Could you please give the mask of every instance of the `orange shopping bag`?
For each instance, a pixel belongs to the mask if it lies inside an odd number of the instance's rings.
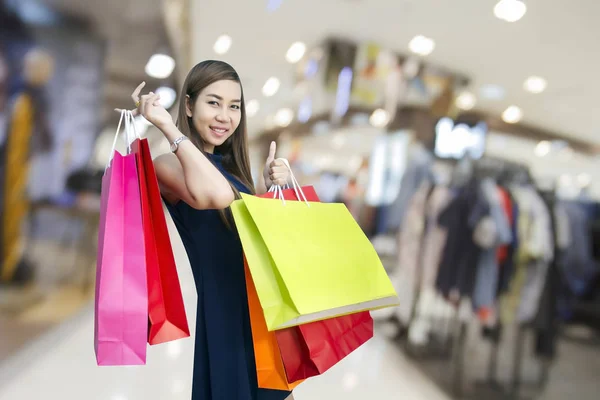
[[[291,390],[298,386],[303,380],[291,383],[287,382],[286,373],[276,337],[274,332],[269,332],[267,328],[266,322],[250,272],[244,257],[246,283],[251,326],[255,355],[258,384],[259,388],[282,390]]]

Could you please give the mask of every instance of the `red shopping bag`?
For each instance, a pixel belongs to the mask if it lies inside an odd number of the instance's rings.
[[[288,381],[293,382],[322,374],[367,341],[373,337],[373,322],[369,311],[358,313],[315,322],[275,331],[276,337],[286,372]],[[312,186],[301,187],[305,198],[298,199],[296,191],[292,189],[282,190],[284,200],[320,202],[319,198]],[[266,198],[277,197],[272,192],[261,196]]]
[[[154,345],[188,337],[190,334],[178,275],[163,208],[157,179],[147,139],[138,139],[131,144],[132,150],[136,157],[139,175],[145,246],[146,251],[148,294],[148,317],[149,321],[148,344]]]
[[[305,361],[298,369],[285,370],[289,379],[306,379],[301,377],[316,376],[325,372],[373,337],[373,322],[369,311],[358,313],[302,325],[297,327],[303,343],[302,353],[298,353],[296,349],[290,348],[286,351],[281,351],[286,369],[288,364],[297,363],[297,358],[302,357]],[[289,334],[284,331],[275,331],[278,344]],[[310,369],[305,366],[312,363]],[[317,374],[313,373],[316,368]]]

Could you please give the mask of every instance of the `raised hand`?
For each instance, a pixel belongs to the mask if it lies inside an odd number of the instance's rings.
[[[266,161],[263,176],[268,189],[272,184],[280,186],[284,186],[289,182],[290,172],[285,162],[281,159],[275,159],[276,151],[276,142],[272,141],[270,147],[269,154]]]
[[[146,83],[142,82],[134,91],[131,96],[136,106],[136,109],[132,110],[133,116],[142,115],[147,120],[158,128],[161,129],[173,123],[173,120],[170,114],[160,103],[160,95],[150,92],[140,97],[140,94]],[[121,112],[120,108],[115,111]]]

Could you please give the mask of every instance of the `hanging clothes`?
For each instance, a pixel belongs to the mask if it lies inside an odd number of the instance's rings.
[[[569,289],[575,295],[579,295],[585,292],[587,285],[599,272],[599,265],[595,260],[592,253],[591,242],[591,230],[588,222],[592,217],[589,212],[589,207],[584,203],[570,201],[564,203],[564,209],[568,217],[572,242],[564,253],[563,272],[566,278]]]
[[[509,202],[510,211],[507,210],[507,215],[510,215],[512,241],[508,246],[505,254],[501,251],[499,251],[499,264],[500,262],[498,289],[498,296],[500,297],[508,291],[509,285],[513,277],[514,277],[516,253],[519,247],[518,220],[519,222],[519,208],[515,198],[507,188],[501,187],[500,189],[504,200]]]
[[[424,181],[410,201],[404,220],[402,228],[399,233],[399,252],[398,267],[391,279],[398,294],[400,305],[396,308],[396,313],[399,319],[403,324],[408,325],[411,319],[420,276],[420,264],[423,236],[425,228],[425,209],[428,197],[432,187],[430,181]]]
[[[510,284],[509,290],[502,299],[502,318],[505,323],[512,322],[515,318],[521,322],[530,322],[536,315],[548,268],[553,256],[554,246],[553,232],[551,224],[550,212],[540,196],[533,187],[529,186],[511,187],[513,195],[517,201],[519,209],[518,233],[520,240],[520,245],[516,255],[516,264],[515,275]]]
[[[498,195],[500,196],[502,208],[507,219],[509,223],[511,239],[509,243],[499,246],[497,253],[497,261],[501,268],[506,263],[510,256],[510,248],[515,239],[513,235],[514,231],[513,222],[514,222],[513,215],[513,206],[511,198],[508,191],[504,188],[499,186],[497,187]]]
[[[510,222],[504,210],[502,197],[494,180],[490,178],[485,178],[481,184],[481,189],[489,208],[490,212],[489,219],[481,221],[480,225],[488,221],[491,227],[489,245],[480,244],[482,250],[478,260],[477,271],[475,286],[473,297],[473,305],[475,309],[481,311],[481,316],[485,321],[489,318],[496,301],[499,274],[498,251],[500,247],[508,244],[512,241],[512,236]],[[475,234],[478,235],[478,229],[476,228]],[[479,240],[476,236],[474,240]]]
[[[426,231],[422,242],[421,272],[420,288],[413,318],[409,326],[408,339],[415,345],[423,345],[427,343],[432,327],[431,321],[442,314],[450,315],[452,310],[445,312],[449,306],[445,300],[436,292],[435,285],[436,278],[447,238],[447,229],[439,225],[438,220],[440,214],[447,206],[452,199],[452,193],[447,186],[437,185],[432,191],[427,202],[425,211],[426,223]]]
[[[426,206],[426,231],[424,241],[423,239],[421,290],[434,289],[436,279],[447,239],[448,232],[447,228],[439,224],[439,217],[441,213],[448,205],[453,197],[452,191],[446,186],[438,185],[432,191]]]
[[[421,185],[425,181],[432,181],[432,174],[431,169],[433,162],[433,157],[430,152],[421,145],[413,144],[409,149],[409,161],[401,181],[401,185],[398,195],[391,205],[385,208],[386,217],[381,219],[386,221],[383,228],[388,232],[395,232],[404,226],[404,218],[412,198]]]
[[[447,239],[439,269],[436,281],[436,288],[446,297],[451,297],[453,301],[458,301],[460,296],[471,297],[473,292],[477,267],[481,250],[474,240],[474,231],[481,221],[490,214],[490,209],[479,183],[472,180],[463,188],[458,190],[457,194],[444,210],[440,214],[438,221],[439,225],[447,230]]]
[[[556,353],[556,343],[559,332],[558,300],[561,286],[561,256],[571,243],[568,217],[562,203],[557,201],[553,193],[546,193],[541,195],[548,209],[553,210],[551,214],[551,224],[554,235],[554,252],[552,261],[549,266],[540,300],[536,317],[534,322],[535,334],[535,352],[537,356],[552,359]]]

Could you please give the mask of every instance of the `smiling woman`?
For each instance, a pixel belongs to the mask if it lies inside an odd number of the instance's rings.
[[[193,128],[199,133],[203,142],[203,150],[208,153],[213,153],[215,147],[222,145],[231,135],[240,124],[241,118],[241,87],[238,82],[222,80],[214,83],[206,87],[200,95],[200,98],[192,104],[191,98],[187,94],[186,101],[186,114],[188,118],[192,118]]]
[[[131,97],[138,104],[138,112],[160,129],[171,144],[172,153],[159,156],[154,162],[161,192],[184,245],[192,268],[198,297],[192,400],[282,400],[288,398],[289,392],[258,388],[257,377],[246,292],[242,247],[231,220],[229,206],[242,193],[255,193],[249,162],[243,90],[238,74],[230,65],[220,61],[205,61],[195,66],[187,76],[181,93],[177,124],[173,123],[170,114],[160,105],[160,95],[151,93],[138,97],[143,85],[139,86]],[[267,189],[267,182],[281,184],[286,182],[289,172],[281,160],[275,160],[276,147],[273,142],[263,173],[264,181],[258,191],[264,193]]]

